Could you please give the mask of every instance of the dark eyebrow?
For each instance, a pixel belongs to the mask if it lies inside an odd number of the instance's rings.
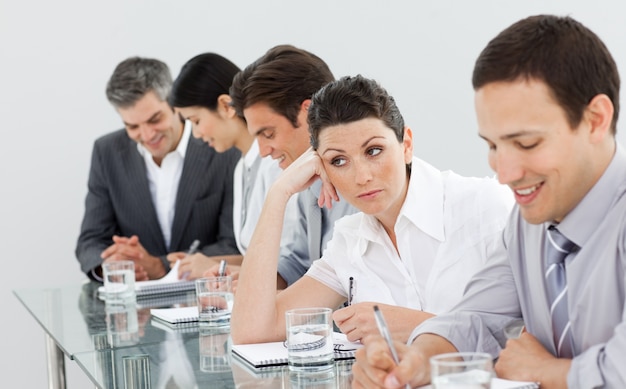
[[[160,110],[156,112],[150,117],[148,119],[146,122],[149,122],[153,120],[163,112]],[[122,122],[126,125],[124,126],[135,126],[139,124],[133,124],[125,122]]]
[[[265,126],[267,127],[263,127],[256,131],[255,132],[255,136],[257,136],[264,132],[268,130],[273,129],[273,127],[269,127]]]
[[[371,141],[378,138],[383,138],[384,140],[384,137],[379,135],[375,135],[365,141],[361,146],[361,148],[365,148]],[[330,148],[323,151],[322,154],[323,156],[326,152],[331,151],[335,151],[340,153],[345,152],[345,150],[339,149]]]
[[[503,135],[498,138],[501,140],[509,140],[521,137],[526,136],[538,135],[540,133],[539,131],[527,130],[522,130],[520,131]],[[479,132],[478,136],[486,141],[490,141],[490,140],[481,134]]]
[[[161,114],[161,111],[159,111],[155,113],[146,121],[148,122],[152,121],[156,118]]]

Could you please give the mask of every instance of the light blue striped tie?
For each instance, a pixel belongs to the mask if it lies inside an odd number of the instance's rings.
[[[573,348],[567,302],[567,282],[564,261],[568,254],[578,249],[578,247],[564,236],[552,225],[546,230],[545,255],[545,263],[544,261],[546,286],[552,321],[553,335],[555,345],[557,352],[557,356],[567,358],[573,358]]]

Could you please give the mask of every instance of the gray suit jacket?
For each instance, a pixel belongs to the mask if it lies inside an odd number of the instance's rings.
[[[94,145],[88,184],[88,192],[85,203],[85,212],[75,253],[83,271],[91,278],[91,270],[101,265],[100,253],[112,243],[112,235],[138,236],[142,245],[150,254],[161,257],[166,269],[170,267],[165,257],[168,253],[154,205],[151,198],[144,159],[138,152],[136,143],[127,136],[126,131],[122,129],[99,138]],[[232,223],[232,180],[234,167],[240,156],[239,152],[235,149],[219,154],[201,140],[190,137],[177,194],[170,246],[170,252],[187,250],[195,238],[201,241],[201,251],[207,255],[239,254],[234,237]]]

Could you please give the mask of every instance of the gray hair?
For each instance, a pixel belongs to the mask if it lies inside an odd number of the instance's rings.
[[[172,79],[170,71],[166,64],[161,61],[155,59],[135,57],[131,57],[118,64],[107,84],[106,91],[107,100],[116,108],[127,108],[132,106],[149,92],[153,91],[161,101],[166,101],[168,95],[172,86]]]

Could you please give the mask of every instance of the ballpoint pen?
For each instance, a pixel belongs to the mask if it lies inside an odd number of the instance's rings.
[[[193,241],[187,253],[187,256],[194,254],[195,254],[198,249],[200,243],[201,242],[197,239]]]
[[[220,263],[218,272],[218,276],[225,276],[226,274],[226,260],[221,260]]]
[[[353,300],[354,283],[354,279],[355,278],[351,277],[349,279],[349,285],[348,298],[347,305],[349,306],[351,305]]]
[[[186,258],[196,253],[198,249],[201,240],[195,239],[190,246],[184,258]],[[179,278],[185,280],[188,278],[190,272],[186,272]]]
[[[393,342],[387,326],[383,316],[377,305],[374,305],[373,310],[374,308],[374,313],[376,322],[380,332],[386,342],[387,343],[395,363],[397,366],[399,363],[399,358],[396,350],[393,344]],[[405,388],[410,389],[410,385],[406,383]]]

